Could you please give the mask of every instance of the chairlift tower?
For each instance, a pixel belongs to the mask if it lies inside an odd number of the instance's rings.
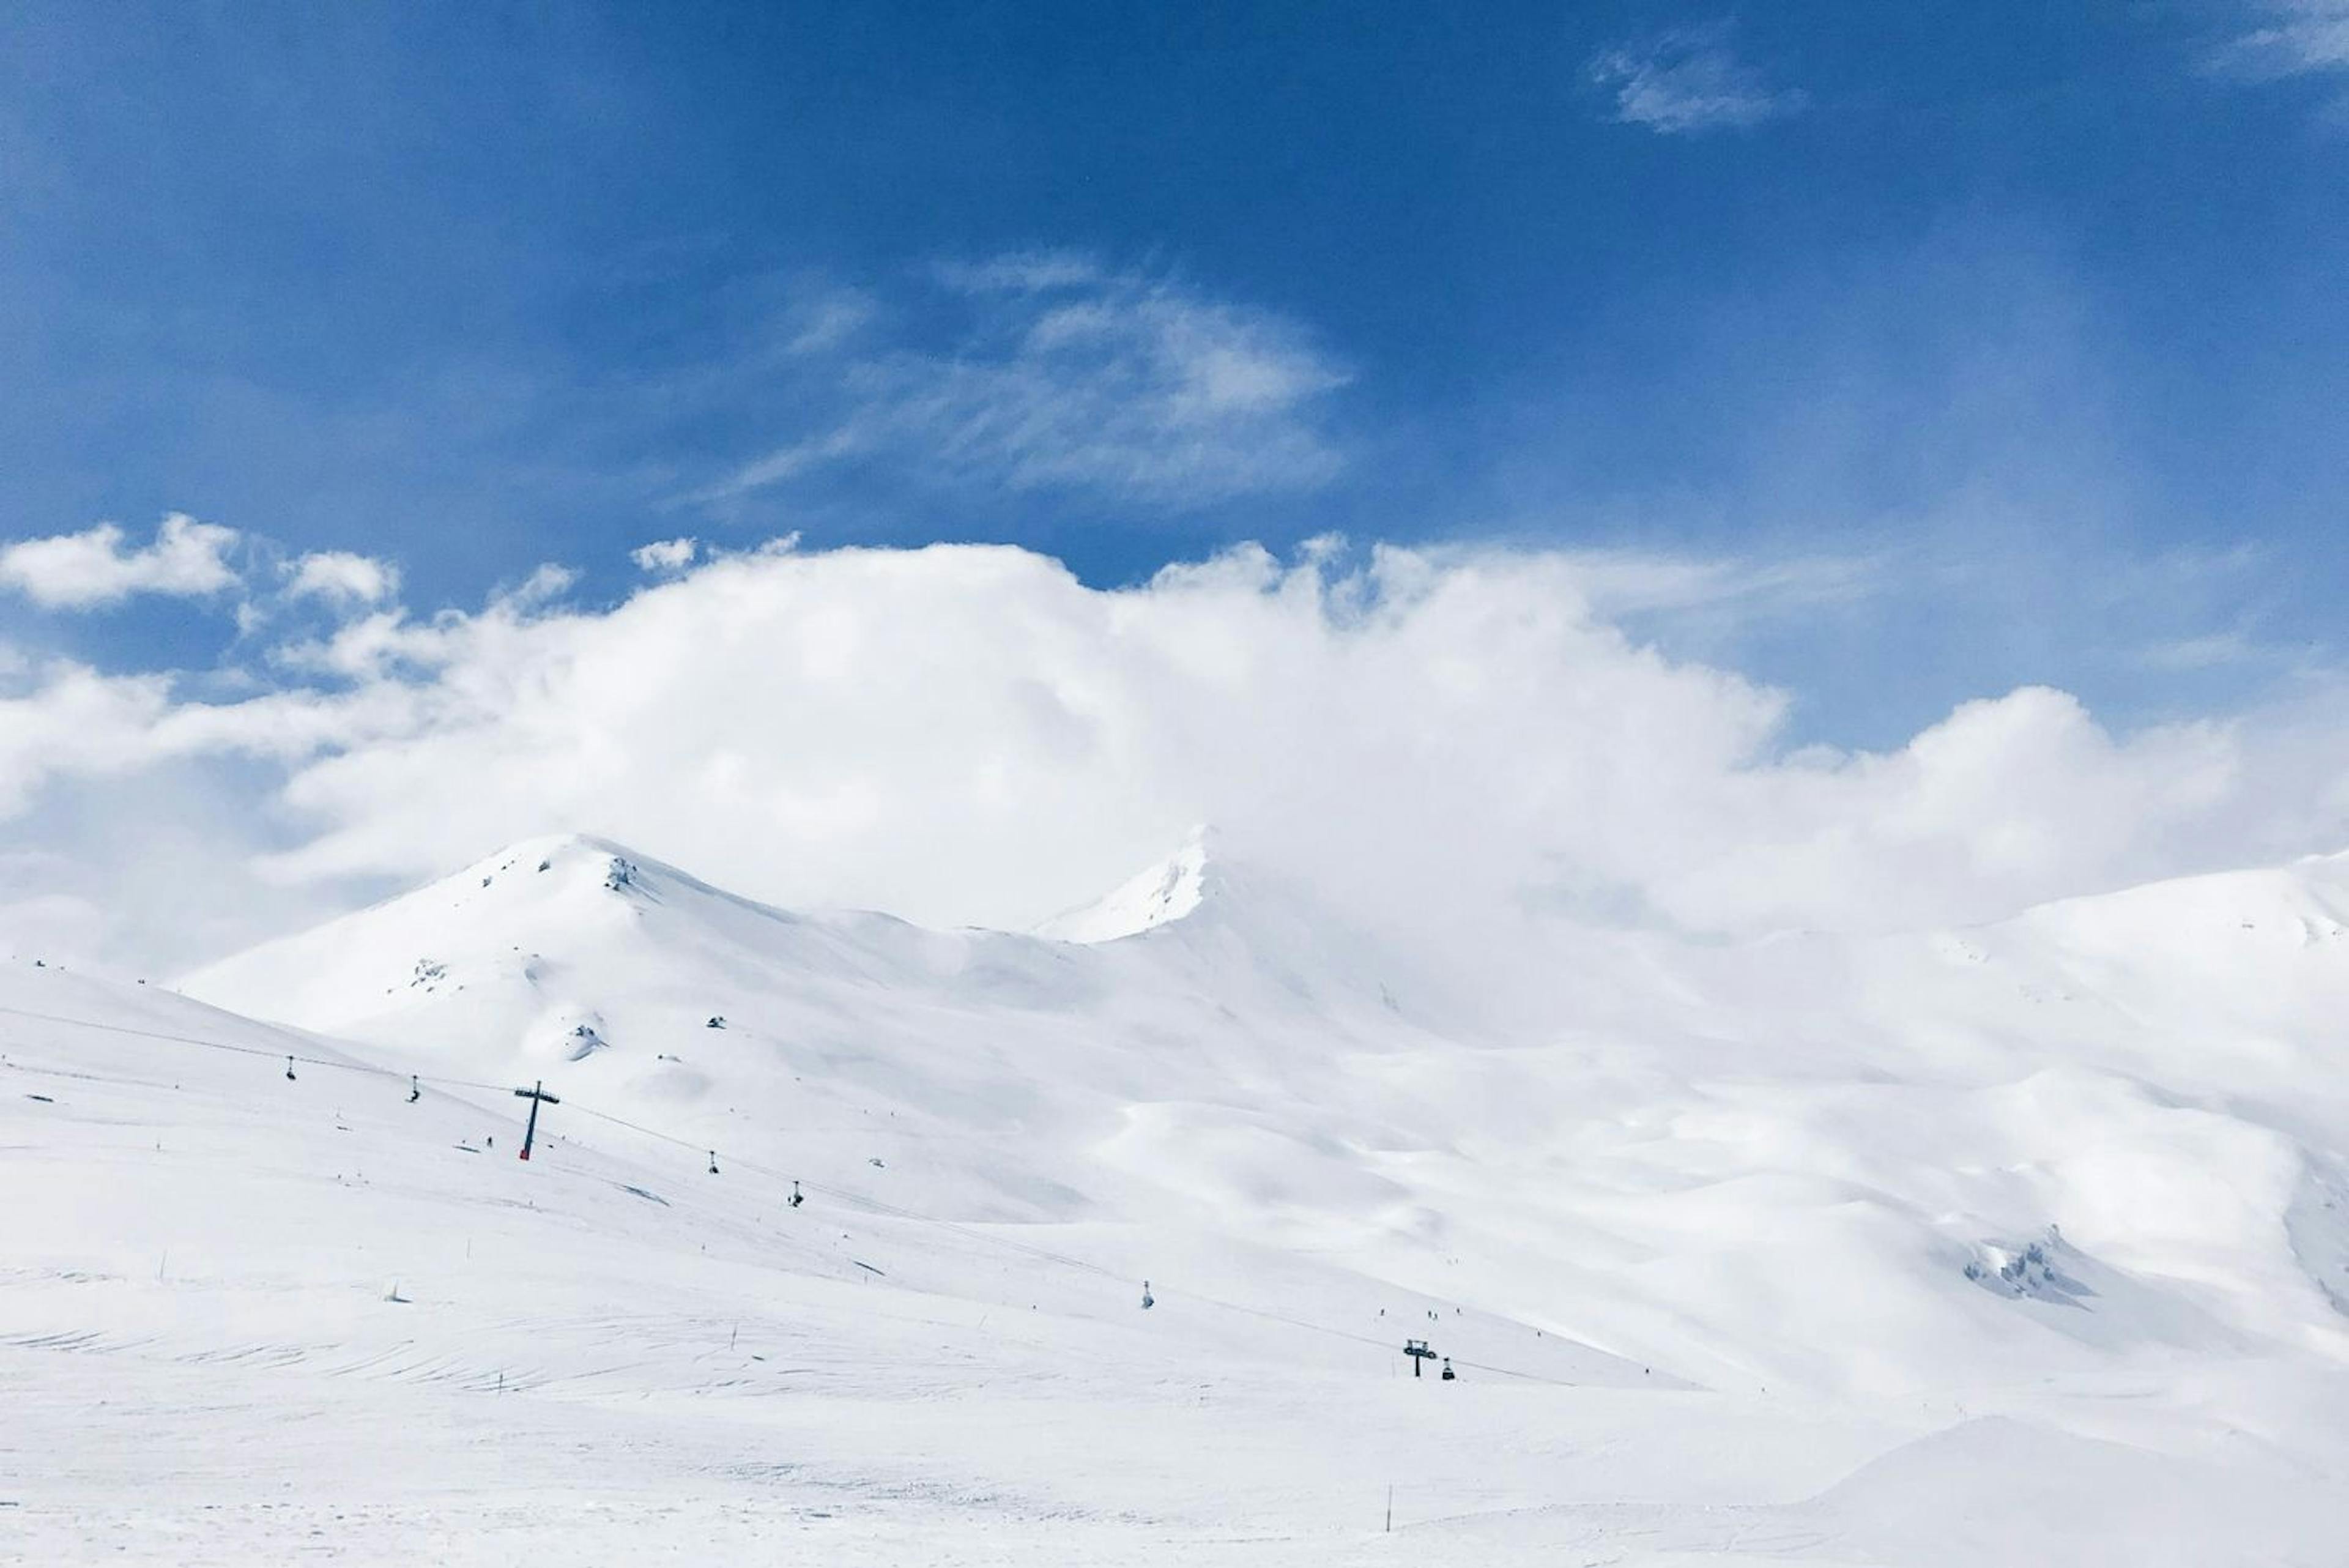
[[[525,1161],[530,1158],[534,1143],[535,1126],[541,1106],[561,1104],[557,1096],[544,1092],[541,1081],[529,1089],[517,1088],[512,1091],[515,1096],[527,1098],[532,1102],[525,1131],[525,1138],[518,1158]]]

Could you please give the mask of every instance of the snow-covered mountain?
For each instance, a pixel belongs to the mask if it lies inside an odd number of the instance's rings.
[[[2220,1330],[2261,1342],[2341,1338],[2334,1261],[2349,1254],[2325,1204],[2349,1186],[2336,1150],[2349,1118],[2332,1024],[2349,998],[2349,872],[2336,860],[2052,906],[1995,929],[1864,942],[1798,938],[1713,950],[1636,936],[1562,951],[1553,1031],[1496,1042],[1405,1011],[1326,919],[1217,862],[1204,836],[1049,936],[928,931],[870,913],[794,914],[744,900],[610,842],[575,836],[522,843],[436,884],[190,976],[189,994],[470,1076],[559,1080],[575,1095],[701,1142],[819,1170],[883,1161],[907,1197],[958,1218],[1160,1220],[1337,1253],[1377,1276],[1451,1292],[1711,1379],[1945,1388],[2019,1363],[2127,1362]],[[1973,1289],[2055,1228],[2072,1271],[2102,1280],[2095,1312],[2018,1324]],[[1690,1290],[1685,1275],[1733,1274],[1738,1291]],[[1816,1292],[1826,1262],[1855,1291]],[[1651,1252],[1641,1271],[1595,1262]]]
[[[911,1487],[1038,1550],[1040,1521],[1084,1517],[1095,1553],[1134,1550],[1122,1520],[1201,1551],[1225,1521],[1265,1526],[1234,1561],[1327,1561],[1358,1548],[1359,1507],[1319,1515],[1322,1490],[1395,1468],[1445,1493],[1412,1560],[1645,1549],[1700,1560],[1966,1562],[1989,1550],[1982,1489],[2003,1489],[2038,1561],[2329,1562],[2331,1490],[2349,1484],[2349,857],[2071,901],[1978,930],[1697,947],[1658,934],[1555,929],[1526,984],[1539,1026],[1497,1030],[1367,936],[1201,834],[1117,892],[1032,934],[925,930],[880,914],[785,911],[745,900],[611,842],[572,836],[521,843],[442,881],[189,976],[181,997],[9,964],[7,1071],[72,1090],[6,1104],[0,1161],[82,1160],[106,1171],[39,1224],[0,1344],[40,1370],[94,1323],[92,1387],[181,1386],[223,1355],[333,1368],[397,1366],[402,1409],[474,1388],[502,1357],[541,1368],[533,1413],[573,1408],[688,1469],[707,1439],[674,1425],[710,1396],[809,1390],[847,1447],[822,1475],[925,1559],[941,1520],[892,1510]],[[1429,1407],[1398,1354],[1406,1336],[1458,1358],[1465,1378]],[[539,1162],[510,1162],[517,1084],[555,1092]],[[719,1320],[744,1314],[792,1376],[713,1348]],[[723,1422],[743,1441],[820,1418],[732,1398]],[[332,1294],[388,1268],[415,1286],[395,1308]],[[1134,1449],[1122,1431],[1138,1399],[1179,1438]],[[189,1304],[194,1288],[234,1293],[237,1334]],[[493,1236],[497,1260],[451,1261],[452,1227]],[[655,1428],[616,1412],[648,1397],[676,1413]],[[912,1428],[862,1405],[921,1399]]]
[[[371,1044],[409,1064],[524,1079],[558,1076],[581,1095],[642,1110],[705,1142],[860,1164],[920,1145],[970,1151],[912,1165],[922,1198],[967,1213],[1063,1216],[1087,1210],[1104,1181],[1146,1180],[1160,1117],[1195,1122],[1216,1106],[1257,1127],[1309,1126],[1347,1057],[1433,1039],[1401,1018],[1375,980],[1346,979],[1349,963],[1316,964],[1306,919],[1282,916],[1297,938],[1283,949],[1261,940],[1271,920],[1232,919],[1220,900],[1129,941],[1095,945],[984,930],[929,931],[877,913],[785,911],[740,898],[611,841],[567,836],[523,842],[428,887],[212,966],[182,982],[187,993],[244,1012]],[[1350,1135],[1341,1117],[1309,1138],[1302,1166],[1348,1165],[1326,1138]],[[1082,1157],[1114,1145],[1123,1158]]]
[[[1056,916],[1037,928],[1038,934],[1071,942],[1097,943],[1135,935],[1195,913],[1207,898],[1212,882],[1219,887],[1226,875],[1222,865],[1210,863],[1211,829],[1203,825],[1168,857],[1148,867],[1096,901]]]

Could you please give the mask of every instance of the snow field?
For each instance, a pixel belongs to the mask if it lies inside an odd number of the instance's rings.
[[[15,1197],[0,1277],[0,1555],[24,1561],[697,1561],[711,1551],[841,1562],[1619,1563],[2335,1563],[2349,1483],[2349,1209],[2338,1023],[2349,980],[2337,860],[2049,908],[1991,929],[1855,943],[1799,937],[1723,950],[1565,932],[1548,1029],[1506,1033],[1443,1007],[1386,953],[1245,875],[1212,874],[1203,840],[1081,922],[1092,944],[766,909],[610,844],[570,837],[518,846],[441,883],[191,977],[191,994],[0,963],[0,1177]],[[542,1079],[560,1096],[526,1165],[512,1085]],[[1410,1377],[1405,1336],[1454,1357],[1460,1381]]]

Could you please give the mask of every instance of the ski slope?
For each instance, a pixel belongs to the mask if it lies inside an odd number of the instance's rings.
[[[769,909],[605,841],[565,836],[520,844],[445,880],[160,988],[0,964],[0,1170],[19,1199],[0,1271],[0,1556],[24,1561],[661,1561],[730,1551],[840,1562],[1619,1563],[2336,1563],[2349,1480],[2349,1192],[2339,1023],[2349,994],[2349,863],[2331,859],[2048,907],[1985,930],[1697,949],[1643,934],[1557,931],[1545,1028],[1501,1032],[1414,981],[1402,959],[1203,839],[1048,935],[926,931],[880,915]],[[517,1084],[559,1094],[523,1163]],[[1457,1381],[1411,1376],[1405,1337],[1454,1359]]]

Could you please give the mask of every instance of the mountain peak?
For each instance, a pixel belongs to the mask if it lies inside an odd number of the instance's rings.
[[[645,864],[647,857],[616,841],[585,833],[567,832],[538,835],[515,841],[477,861],[444,880],[454,881],[512,870],[532,871],[543,867],[548,869],[588,860]]]
[[[1132,936],[1191,916],[1218,888],[1221,869],[1216,855],[1216,835],[1210,825],[1195,827],[1170,855],[1146,867],[1101,898],[1048,919],[1034,929],[1037,935],[1062,941],[1094,944]]]

